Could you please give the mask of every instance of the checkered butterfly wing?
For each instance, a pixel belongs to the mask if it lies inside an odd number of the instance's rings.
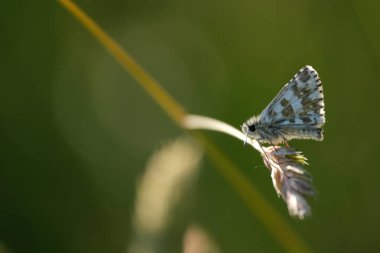
[[[299,137],[296,134],[300,134],[299,138],[310,138],[320,140],[323,138],[322,133],[322,127],[325,122],[325,116],[322,84],[316,71],[310,66],[305,66],[289,81],[272,101],[263,111],[259,116],[259,120],[263,123],[279,129],[283,128],[284,132],[282,134],[286,135],[286,131],[291,132],[293,136],[288,136],[290,139]],[[309,132],[312,136],[307,136]]]

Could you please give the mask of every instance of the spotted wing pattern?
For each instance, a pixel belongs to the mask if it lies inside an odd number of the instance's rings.
[[[259,117],[259,121],[264,124],[278,127],[291,128],[303,128],[308,127],[317,128],[321,128],[325,122],[324,99],[323,91],[321,82],[317,73],[311,66],[305,66],[288,82],[268,106],[262,112]]]

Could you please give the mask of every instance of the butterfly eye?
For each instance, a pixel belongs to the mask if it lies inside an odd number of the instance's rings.
[[[250,125],[249,124],[248,128],[251,132],[255,132],[256,128],[254,124]]]

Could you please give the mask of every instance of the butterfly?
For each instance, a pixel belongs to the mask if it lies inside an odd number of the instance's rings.
[[[253,116],[243,123],[241,127],[243,132],[247,137],[255,139],[260,143],[269,143],[273,144],[285,143],[292,139],[311,139],[320,141],[323,140],[323,126],[325,122],[324,96],[321,82],[317,73],[312,67],[307,65],[300,70],[281,90],[266,108],[262,112],[259,116]]]

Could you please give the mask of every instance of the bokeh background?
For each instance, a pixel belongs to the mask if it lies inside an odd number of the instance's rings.
[[[285,251],[255,216],[196,144],[174,124],[106,50],[56,1],[3,1],[0,8],[1,48],[0,75],[0,252],[281,252]],[[308,170],[313,174],[318,197],[311,201],[313,216],[303,221],[289,217],[285,203],[276,196],[269,175],[258,153],[229,136],[209,132],[205,133],[260,191],[314,252],[380,252],[380,226],[380,177],[378,137],[379,117],[380,26],[380,2],[370,0],[278,1],[208,1],[190,0],[96,1],[78,0],[78,4],[85,10],[106,30],[190,112],[218,118],[237,127],[251,115],[260,113],[282,86],[304,65],[310,64],[318,71],[324,86],[327,119],[324,142],[292,141],[293,146],[300,148],[309,159]],[[168,164],[158,156],[180,149],[182,153],[173,155],[182,159],[176,166],[188,164],[181,154],[191,154],[194,170],[184,175],[171,175]],[[154,195],[148,198],[141,192],[144,187]],[[192,240],[207,248],[190,247]],[[139,217],[148,223],[144,229],[138,221]],[[147,219],[158,214],[160,222]],[[148,213],[140,217],[139,211]],[[146,179],[151,173],[154,179]]]

